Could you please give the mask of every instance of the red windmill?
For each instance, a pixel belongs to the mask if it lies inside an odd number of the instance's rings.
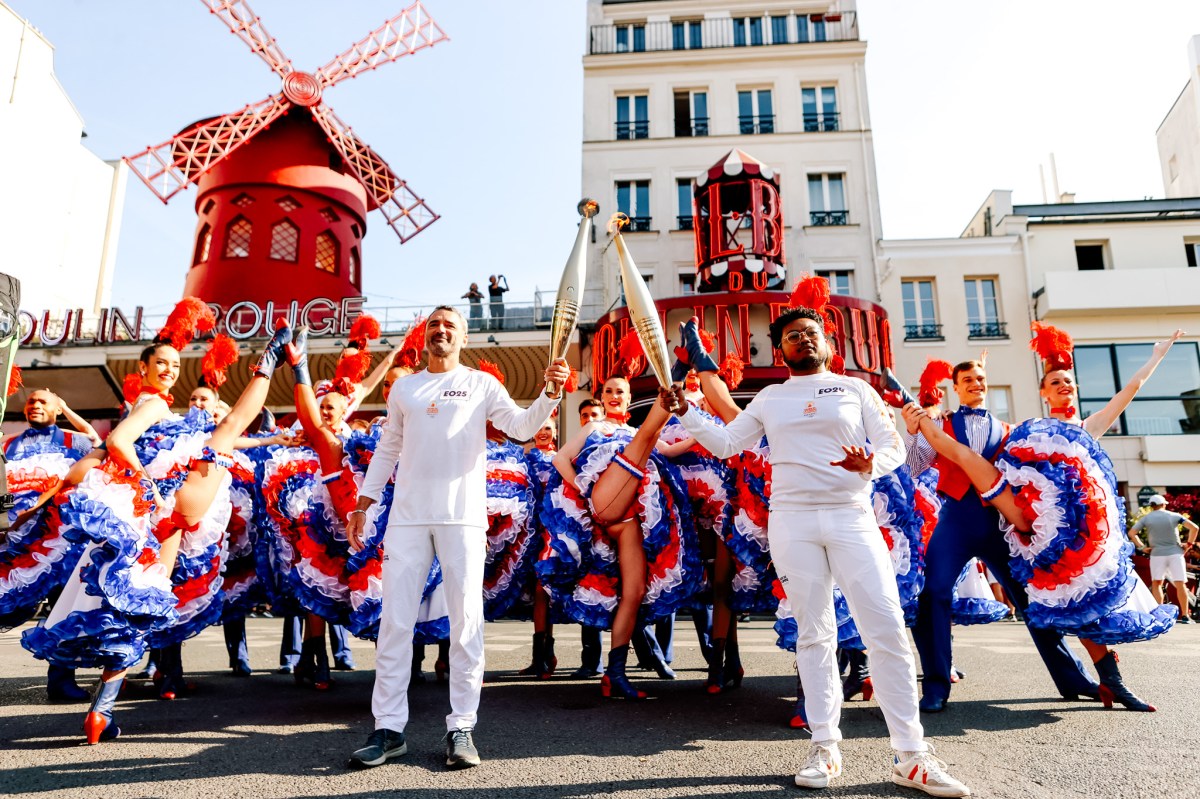
[[[439,218],[322,100],[322,91],[344,80],[448,39],[418,1],[312,73],[297,71],[245,0],[200,0],[280,76],[283,91],[224,116],[197,121],[168,140],[123,160],[164,203],[192,183],[198,184],[196,238],[184,292],[228,309],[239,301],[281,305],[295,299],[302,305],[318,296],[336,300],[361,293],[361,244],[367,211],[379,208],[403,243]]]

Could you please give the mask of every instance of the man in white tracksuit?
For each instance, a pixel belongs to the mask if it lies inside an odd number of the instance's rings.
[[[427,369],[396,380],[388,399],[385,425],[346,528],[351,546],[360,550],[367,514],[395,470],[395,492],[384,540],[383,607],[378,640],[372,708],[376,726],[365,747],[353,752],[351,766],[375,766],[407,752],[404,733],[409,713],[407,694],[411,674],[413,634],[422,592],[435,553],[441,565],[450,621],[450,714],[447,718],[447,765],[456,769],[480,763],[472,738],[484,672],[483,574],[486,550],[486,425],[489,420],[499,429],[517,439],[531,439],[558,404],[543,393],[523,411],[493,376],[461,365],[458,357],[467,340],[467,322],[457,310],[443,305],[430,314],[426,330]],[[545,371],[546,380],[563,385],[570,375],[565,362],[558,361]]]
[[[697,441],[719,458],[731,458],[767,435],[773,472],[768,532],[771,555],[798,626],[797,661],[813,741],[807,762],[795,777],[801,787],[822,788],[841,773],[839,721],[842,697],[835,652],[837,633],[832,594],[834,580],[844,593],[869,654],[875,691],[896,751],[892,780],[940,796],[966,796],[970,790],[948,775],[924,742],[918,711],[915,664],[905,628],[894,572],[871,506],[871,479],[892,471],[905,461],[905,449],[892,417],[877,393],[865,381],[827,371],[831,353],[824,335],[824,316],[806,307],[785,310],[770,327],[772,345],[780,350],[791,375],[785,383],[764,387],[737,418],[722,428],[687,410],[680,387],[675,390],[674,409],[684,409],[680,420]]]

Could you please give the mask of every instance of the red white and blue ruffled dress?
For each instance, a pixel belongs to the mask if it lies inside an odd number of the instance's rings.
[[[483,580],[484,612],[486,620],[493,621],[508,617],[529,619],[529,584],[533,577],[533,566],[540,553],[534,506],[534,488],[525,451],[511,442],[499,443],[489,440],[486,447],[486,504],[488,521],[486,554]]]
[[[522,612],[532,607],[534,591],[545,591],[536,573],[536,564],[546,551],[549,544],[549,535],[543,514],[543,503],[552,481],[559,473],[553,463],[555,452],[542,450],[535,447],[526,452],[526,463],[533,491],[532,516],[534,535],[530,550],[531,555],[524,589],[516,607],[522,608]],[[565,613],[560,604],[554,601],[552,593],[547,591],[547,595],[551,597],[550,608],[550,621],[554,624],[574,623],[572,619]],[[514,612],[510,609],[509,618],[514,617]]]
[[[231,480],[229,491],[231,503],[231,513],[226,536],[228,554],[222,576],[223,582],[224,603],[221,615],[222,622],[243,618],[266,599],[258,578],[255,548],[258,507],[260,500],[257,479],[258,464],[250,455],[250,451],[237,450],[232,454],[233,464],[229,469]]]
[[[593,521],[588,501],[596,481],[633,437],[634,429],[623,425],[608,433],[600,431],[590,434],[575,461],[577,486],[565,487],[559,475],[553,475],[541,509],[550,541],[535,566],[539,579],[571,619],[583,625],[609,628],[619,600],[619,572],[616,545],[605,529]],[[647,563],[646,590],[638,618],[645,624],[667,616],[687,604],[703,584],[703,571],[686,485],[678,470],[655,451],[648,460],[639,490],[629,514],[635,514],[641,528]]]
[[[1097,441],[1080,426],[1053,419],[1031,419],[1014,428],[996,464],[1033,527],[1027,535],[1000,520],[1011,553],[1010,566],[1013,576],[1024,585],[1030,602],[1024,617],[1032,627],[1050,628],[1109,646],[1157,637],[1171,628],[1178,613],[1175,605],[1159,605],[1135,573],[1131,561],[1133,546],[1126,535],[1125,510],[1111,461]]]
[[[776,613],[783,592],[773,565],[769,548],[767,530],[772,473],[769,443],[764,435],[756,445],[730,459],[735,478],[732,527],[725,543],[738,566],[733,581],[733,595],[739,606],[735,609],[746,612]]]
[[[22,634],[22,645],[37,657],[65,667],[125,669],[141,660],[150,635],[171,630],[186,630],[213,603],[220,605],[219,559],[214,567],[211,540],[222,541],[230,504],[220,493],[197,529],[198,535],[184,531],[180,549],[183,572],[174,578],[158,560],[159,544],[155,534],[171,515],[174,493],[186,478],[192,461],[203,456],[210,423],[207,413],[195,410],[185,417],[172,415],[147,430],[134,444],[139,459],[167,503],[157,508],[151,488],[135,470],[123,466],[110,454],[101,465],[89,471],[79,484],[55,497],[66,538],[85,544],[78,563],[46,621]],[[193,595],[178,596],[175,589],[197,585]],[[216,581],[217,591],[202,588]]]
[[[872,481],[872,503],[877,524],[887,546],[895,577],[906,624],[915,625],[919,594],[924,585],[924,543],[922,539],[923,519],[917,510],[916,487],[907,466],[903,466]],[[840,588],[834,586],[834,606],[838,629],[838,646],[842,648],[866,649]],[[781,599],[775,629],[779,637],[777,643],[782,648],[794,652],[796,639],[796,626],[786,599]]]
[[[357,637],[373,640],[377,638],[383,603],[382,569],[386,527],[396,487],[390,479],[382,491],[380,501],[368,509],[364,547],[358,552],[351,552],[344,562],[350,605],[347,628]],[[448,607],[445,600],[440,564],[435,556],[425,585],[414,631],[414,644],[434,643],[449,636]],[[344,447],[344,462],[356,493],[361,486],[383,430],[381,425],[375,424],[366,432],[355,431],[346,440]]]
[[[0,629],[9,629],[23,623],[32,617],[40,603],[63,585],[74,569],[83,548],[82,543],[70,541],[63,536],[56,503],[50,502],[18,528],[11,529],[0,545]],[[69,433],[56,426],[40,429],[31,428],[5,442],[7,487],[15,505],[9,512],[9,522],[30,508],[42,494],[57,485],[72,467],[92,447],[87,438],[77,433]]]
[[[982,569],[982,562],[973,558],[966,564],[952,591],[951,610],[952,623],[958,625],[971,625],[991,623],[1006,618],[1008,614],[1008,606],[996,600]],[[926,468],[915,481],[916,489],[915,502],[917,511],[922,520],[922,540],[926,546],[936,526],[942,503],[936,489],[939,471],[935,468]]]

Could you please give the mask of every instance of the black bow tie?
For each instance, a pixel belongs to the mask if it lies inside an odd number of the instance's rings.
[[[965,416],[978,416],[982,417],[987,415],[987,410],[983,408],[972,408],[965,406],[960,406],[957,412]]]

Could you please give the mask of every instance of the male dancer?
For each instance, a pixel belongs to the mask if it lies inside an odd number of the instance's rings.
[[[25,431],[6,440],[3,445],[4,456],[7,461],[10,479],[20,474],[23,460],[52,451],[61,454],[66,461],[74,463],[93,449],[91,438],[97,436],[91,425],[80,420],[87,430],[83,433],[62,430],[57,424],[60,413],[76,419],[59,397],[47,389],[38,389],[29,393],[24,408],[24,414],[28,427]],[[48,669],[47,682],[47,695],[51,701],[86,701],[90,694],[75,683],[75,670],[51,664]],[[28,497],[21,496],[10,513],[10,522],[38,499],[38,491],[32,491]],[[26,618],[5,619],[5,624],[22,622],[32,615],[35,608],[31,607]],[[65,477],[65,469],[58,477]]]
[[[824,336],[825,317],[810,308],[789,308],[770,325],[770,338],[792,375],[787,382],[766,387],[724,428],[689,410],[679,386],[668,399],[690,433],[716,457],[729,458],[768,436],[773,474],[768,536],[771,554],[797,624],[797,662],[813,741],[807,761],[794,779],[800,787],[822,788],[841,773],[839,720],[842,696],[835,652],[837,633],[832,591],[834,580],[844,593],[872,659],[872,679],[896,752],[891,781],[939,796],[968,796],[970,789],[949,775],[925,742],[917,706],[915,664],[908,642],[894,573],[871,506],[871,480],[895,469],[904,461],[905,447],[880,396],[864,381],[827,371],[832,352]]]
[[[451,627],[450,672],[451,714],[447,716],[446,761],[451,769],[479,765],[480,759],[472,739],[484,671],[483,606],[483,573],[486,550],[486,427],[488,422],[517,440],[530,439],[549,418],[558,403],[542,392],[527,410],[518,407],[495,377],[460,365],[460,352],[468,340],[466,319],[451,306],[440,306],[428,317],[425,336],[428,368],[399,380],[392,388],[385,427],[346,527],[352,548],[361,549],[368,508],[375,504],[394,469],[397,489],[389,515],[383,569],[383,610],[378,641],[373,705],[376,727],[364,747],[353,752],[350,766],[376,766],[407,752],[404,734],[409,715],[407,696],[411,671],[413,634],[422,592],[435,553],[441,564]],[[559,360],[545,370],[545,380],[565,384],[570,373],[565,361]]]
[[[902,409],[907,429],[908,461],[914,478],[932,465],[939,469],[938,490],[944,501],[937,526],[928,543],[925,558],[925,584],[919,598],[918,615],[914,635],[924,674],[921,710],[932,714],[946,709],[952,680],[951,607],[953,588],[966,563],[973,557],[980,558],[998,579],[1020,614],[1029,603],[1023,587],[1010,576],[1008,548],[1000,531],[998,511],[983,503],[960,468],[939,456],[917,431],[919,407],[911,402]],[[947,433],[991,461],[997,456],[1007,438],[1009,428],[984,409],[988,380],[981,361],[965,361],[953,367],[952,382],[960,407],[942,421]],[[1071,701],[1083,696],[1098,698],[1099,688],[1067,646],[1061,634],[1049,629],[1030,629],[1031,636],[1060,694]]]

